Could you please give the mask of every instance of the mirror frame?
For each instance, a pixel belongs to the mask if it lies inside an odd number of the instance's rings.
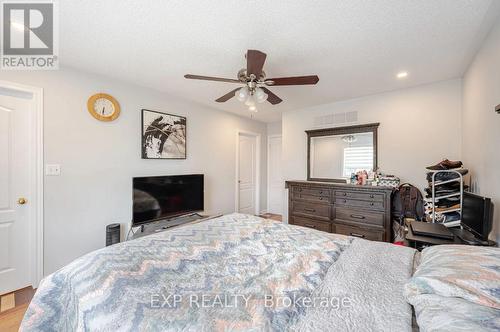
[[[373,144],[374,150],[373,161],[374,169],[378,168],[377,162],[378,160],[378,128],[381,123],[372,123],[370,124],[349,126],[329,128],[322,129],[308,130],[305,131],[307,135],[307,180],[310,181],[327,182],[346,183],[346,179],[326,178],[315,178],[311,177],[311,169],[310,165],[311,161],[310,159],[311,157],[310,153],[311,147],[311,138],[316,137],[330,136],[339,135],[346,135],[350,134],[372,132],[373,136]]]

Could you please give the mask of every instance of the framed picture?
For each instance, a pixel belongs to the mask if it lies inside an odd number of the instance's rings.
[[[143,109],[142,112],[142,159],[186,159],[186,117],[180,116]]]

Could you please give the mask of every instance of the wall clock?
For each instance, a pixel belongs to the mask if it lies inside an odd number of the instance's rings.
[[[116,99],[109,94],[101,93],[97,93],[92,96],[88,99],[87,106],[89,112],[92,116],[98,120],[103,121],[113,121],[119,116],[120,112],[120,107]]]

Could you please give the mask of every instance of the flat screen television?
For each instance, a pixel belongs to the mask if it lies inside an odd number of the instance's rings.
[[[464,192],[462,207],[462,211],[461,224],[463,228],[470,232],[479,239],[484,241],[488,239],[488,235],[491,230],[492,224],[492,206],[491,199],[477,195],[468,192]]]
[[[133,177],[133,215],[132,222],[133,226],[137,226],[154,221],[165,219],[196,212],[204,210],[204,174],[194,174],[192,175],[158,176],[148,177]]]

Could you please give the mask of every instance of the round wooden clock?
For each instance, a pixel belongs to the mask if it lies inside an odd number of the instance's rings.
[[[97,93],[92,96],[88,99],[87,106],[89,112],[92,116],[98,120],[103,121],[113,121],[119,116],[120,112],[120,107],[116,99],[109,94],[101,93]]]

